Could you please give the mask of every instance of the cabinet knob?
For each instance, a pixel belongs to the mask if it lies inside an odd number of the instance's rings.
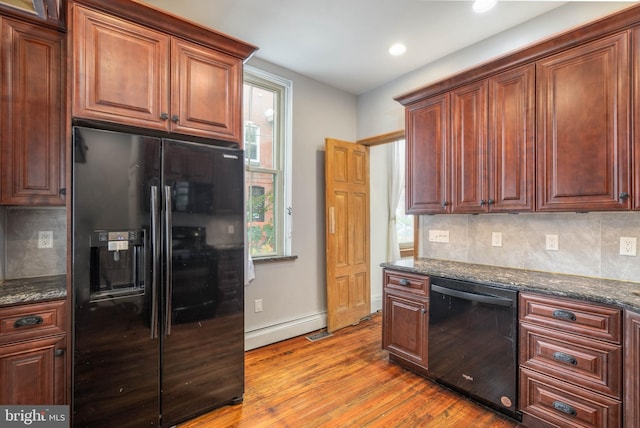
[[[489,205],[493,205],[495,202],[495,200],[490,198],[489,200],[488,198],[488,203]]]
[[[171,120],[175,123],[179,122],[179,116],[177,115],[172,115]]]
[[[445,208],[446,208],[446,207],[448,204],[449,203],[445,200],[443,201],[442,202],[442,207]]]
[[[168,113],[164,112],[162,112],[160,116],[160,119],[163,120],[167,120],[169,117]]]
[[[485,205],[486,203],[487,205],[487,201],[483,199],[480,200],[480,205],[481,207]]]
[[[58,357],[60,357],[64,355],[65,353],[65,349],[57,349],[55,352],[55,356]]]
[[[628,192],[622,192],[619,194],[619,198],[622,200],[625,200],[629,198],[629,196]]]

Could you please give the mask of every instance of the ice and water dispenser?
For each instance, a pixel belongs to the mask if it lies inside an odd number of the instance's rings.
[[[91,240],[91,261],[90,284],[91,300],[97,300],[131,294],[140,294],[144,292],[144,284],[145,230],[97,230],[92,233]]]

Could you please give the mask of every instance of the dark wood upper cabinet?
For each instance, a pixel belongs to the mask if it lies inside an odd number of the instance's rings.
[[[632,44],[633,50],[632,58],[633,64],[633,113],[633,126],[634,136],[633,147],[634,157],[633,161],[634,169],[634,179],[633,208],[640,211],[640,121],[640,27],[633,29],[633,40]]]
[[[488,94],[489,100],[488,121],[488,192],[487,207],[491,212],[534,211],[535,205],[535,67],[531,64],[498,74],[488,79]]]
[[[458,213],[477,212],[483,208],[486,202],[485,198],[487,178],[487,151],[486,147],[487,129],[487,84],[486,79],[451,91],[452,125],[451,139],[452,145],[452,207],[451,212]]]
[[[407,156],[406,185],[407,213],[412,214],[446,213],[450,208],[450,181],[448,177],[450,159],[449,130],[449,93],[429,98],[408,106],[406,110],[406,128]]]
[[[214,43],[227,41],[222,35],[211,31],[210,44],[202,44],[205,30],[198,26],[184,26],[184,22],[178,21],[172,26],[174,18],[160,14],[156,9],[146,9],[141,5],[132,8],[120,1],[110,2],[108,6],[114,13],[98,10],[101,6],[92,1],[85,1],[96,9],[73,3],[71,7],[72,23],[74,84],[72,113],[74,117],[98,120],[175,133],[235,142],[241,144],[241,110],[242,60],[256,48],[243,44],[244,51],[228,53]],[[157,16],[157,25],[147,24],[150,16]],[[178,36],[169,31],[175,28],[186,33]],[[240,46],[240,42],[229,38],[229,43]],[[126,14],[136,21],[123,18]],[[144,18],[141,12],[148,12]]]
[[[1,149],[1,203],[16,205],[65,205],[65,197],[62,191],[65,181],[64,116],[65,118],[64,97],[65,62],[64,35],[57,31],[10,19],[1,19],[2,35],[1,56],[2,60]]]
[[[170,120],[161,118],[163,113],[169,114],[169,93],[170,37],[157,31],[85,8],[77,6],[73,9],[73,55],[74,77],[72,116],[123,123],[135,126],[168,131]]]
[[[577,47],[541,60],[536,63],[537,101],[537,211],[601,210],[628,210],[631,206],[630,194],[631,146],[629,127],[630,100],[629,81],[629,33],[625,31]]]

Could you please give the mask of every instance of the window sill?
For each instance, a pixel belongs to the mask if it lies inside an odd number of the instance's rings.
[[[254,258],[253,261],[254,265],[259,264],[273,263],[276,262],[293,261],[297,259],[299,257],[296,255],[292,255],[290,256],[276,256],[268,257]]]

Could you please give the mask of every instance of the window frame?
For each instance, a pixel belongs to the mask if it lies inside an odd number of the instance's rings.
[[[273,168],[260,167],[258,163],[245,159],[245,180],[249,186],[248,178],[251,173],[257,173],[274,174],[274,233],[275,247],[273,253],[251,255],[253,260],[267,259],[271,260],[281,257],[291,257],[291,252],[292,201],[291,203],[292,185],[291,173],[292,165],[292,89],[292,81],[253,66],[244,65],[243,85],[248,84],[276,92],[278,100],[276,110],[274,114],[274,126],[273,145],[274,155],[273,160],[274,164]],[[243,118],[243,131],[250,121]],[[245,233],[249,249],[248,233]],[[251,194],[247,194],[244,198],[250,198]],[[245,227],[249,226],[247,221]]]

